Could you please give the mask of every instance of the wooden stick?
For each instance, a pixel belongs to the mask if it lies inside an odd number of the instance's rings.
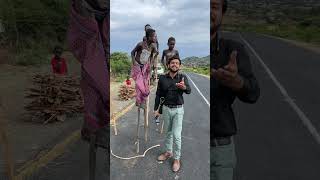
[[[89,157],[89,180],[95,180],[96,168],[96,150],[97,152],[96,141],[97,137],[94,135],[90,135],[90,140]]]
[[[147,117],[148,111],[147,113],[148,110],[146,106],[144,109],[144,138],[146,142],[148,139],[147,127],[148,125],[146,123],[147,120],[148,122]]]
[[[116,120],[114,118],[114,131],[115,135],[118,135],[116,124]]]
[[[164,124],[164,118],[162,121],[160,134],[164,133],[163,132]]]
[[[139,153],[139,131],[140,127],[139,129],[140,121],[140,107],[138,107],[138,119],[137,128],[136,141],[137,149],[137,153]]]
[[[5,160],[5,166],[7,177],[10,179],[8,180],[13,180],[14,178],[14,167],[13,163],[11,146],[10,146],[6,130],[5,126],[4,117],[4,112],[1,106],[2,106],[0,103],[0,144],[2,148],[3,146],[3,157]]]

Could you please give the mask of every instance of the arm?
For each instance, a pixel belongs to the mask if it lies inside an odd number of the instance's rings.
[[[134,66],[135,62],[135,59],[136,53],[138,50],[139,48],[140,50],[140,46],[141,46],[139,42],[131,52],[132,63]]]
[[[191,92],[191,88],[189,84],[188,79],[185,75],[183,75],[184,79],[184,81],[186,88],[187,89],[183,90],[186,94],[190,94]]]
[[[180,59],[180,56],[178,50],[176,50],[176,54]]]
[[[160,104],[160,98],[162,94],[161,91],[161,79],[162,79],[160,75],[157,87],[156,96],[155,98],[154,111],[157,111]]]
[[[151,61],[152,65],[155,66],[156,66],[155,61],[156,63],[157,56],[159,53],[157,51],[156,45],[154,42],[152,45],[151,58],[152,58]]]
[[[64,59],[65,73],[68,74],[68,66],[66,60]]]
[[[161,62],[165,69],[166,69],[166,65],[164,61],[165,51],[166,50],[163,50],[162,55]]]
[[[242,101],[248,103],[255,103],[258,99],[260,95],[260,88],[258,82],[253,73],[251,64],[250,59],[248,55],[243,46],[242,46],[239,51],[238,57],[239,61],[238,66],[239,72],[239,76],[243,82],[243,86],[241,88],[233,90],[235,91],[237,97]]]
[[[52,58],[51,63],[52,71],[53,73],[57,73],[57,64],[54,58]]]

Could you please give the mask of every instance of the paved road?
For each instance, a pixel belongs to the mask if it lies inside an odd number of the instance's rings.
[[[240,180],[316,180],[320,179],[320,145],[314,135],[320,131],[320,113],[319,109],[320,105],[320,79],[320,55],[280,40],[264,36],[253,34],[242,34],[242,40],[239,34],[225,33],[224,37],[235,39],[245,44],[243,40],[247,41],[253,50],[247,45],[256,75],[260,83],[262,96],[256,105],[247,105],[237,102],[235,108],[238,123],[239,133],[236,139],[236,149],[238,157],[238,163],[235,179]],[[272,73],[279,83],[277,86],[274,81],[266,70],[259,61],[258,55]],[[310,120],[309,128],[315,127],[316,133],[311,134],[308,128],[303,124]],[[279,86],[283,87],[282,92],[287,92],[288,96],[286,96],[280,91]]]
[[[141,158],[130,160],[121,160],[111,156],[110,161],[111,165],[110,169],[111,173],[110,176],[112,180],[124,180],[128,179],[137,180],[148,180],[152,179],[157,180],[161,179],[163,180],[178,179],[191,180],[198,179],[205,180],[209,179],[209,135],[210,131],[209,122],[209,106],[190,81],[192,92],[190,95],[185,95],[185,117],[183,125],[182,140],[182,168],[180,172],[176,174],[171,171],[171,164],[167,162],[160,164],[155,160],[161,151],[159,147],[148,151],[145,158]],[[88,180],[88,144],[80,141],[71,146],[65,154],[52,162],[38,174],[36,179],[53,180],[63,179],[64,180]],[[135,107],[118,120],[118,127],[119,135],[115,136],[111,133],[111,147],[114,153],[120,156],[129,156],[136,155],[134,143],[136,127],[137,109]],[[149,131],[149,141],[145,143],[143,139],[143,124],[141,127],[141,137],[142,139],[140,148],[141,153],[149,147],[163,142],[164,137],[154,130],[156,125],[152,122],[152,115],[150,112]],[[209,79],[205,77],[194,74],[188,74],[205,98],[209,101]],[[102,150],[98,152],[97,173],[97,180],[107,180],[108,165],[106,162],[106,153]],[[154,95],[152,95],[150,103],[152,108],[154,101]]]
[[[244,39],[247,43],[254,70],[261,86],[261,97],[257,105],[249,105],[239,102],[235,103],[235,112],[237,117],[239,132],[236,138],[236,149],[238,157],[238,163],[235,180],[318,180],[320,176],[320,146],[317,140],[317,135],[320,130],[320,112],[318,108],[320,104],[320,81],[316,78],[320,77],[320,55],[280,40],[268,37],[252,34],[242,34],[243,39],[237,34],[228,33],[223,35],[240,41]],[[192,94],[185,97],[185,115],[183,131],[182,170],[177,174],[172,173],[169,161],[159,165],[156,161],[157,155],[161,152],[160,148],[151,149],[145,158],[130,160],[121,160],[111,157],[111,179],[142,179],[209,179],[209,107],[193,85]],[[86,144],[80,141],[70,148],[64,155],[48,165],[40,174],[41,179],[88,180],[87,154],[88,148]],[[134,137],[137,113],[135,108],[119,119],[119,136],[111,136],[112,149],[117,155],[124,156],[135,155]],[[189,75],[209,102],[209,80],[201,76],[190,74]],[[98,159],[97,179],[106,179],[108,166],[105,153],[99,150]],[[163,137],[155,132],[155,126],[150,120],[150,141],[141,144],[141,149],[145,149],[151,146],[162,142]],[[269,72],[265,71],[267,66]],[[264,63],[263,67],[260,61]]]
[[[209,123],[209,107],[191,82],[190,81],[192,91],[191,95],[184,95],[185,99],[185,111],[182,135],[182,168],[180,172],[176,174],[171,171],[171,161],[160,164],[156,161],[157,156],[162,152],[161,147],[149,150],[145,158],[141,158],[132,160],[122,160],[112,157],[111,160],[111,179],[117,180],[134,179],[139,180],[160,179],[164,180],[175,179],[183,179],[187,180],[200,179],[209,179],[209,134],[210,130]],[[115,154],[128,157],[129,156],[135,155],[134,137],[136,129],[137,110],[135,108],[120,119],[119,130],[119,136],[112,136],[111,141],[112,149]],[[142,140],[141,147],[142,151],[146,150],[149,147],[163,142],[163,135],[158,134],[155,130],[155,125],[150,118],[150,130],[149,128],[150,141],[146,143]],[[193,74],[188,74],[205,98],[209,101],[209,80],[208,78]],[[151,107],[153,107],[154,95],[151,98]],[[143,134],[143,128],[141,127],[142,132]]]

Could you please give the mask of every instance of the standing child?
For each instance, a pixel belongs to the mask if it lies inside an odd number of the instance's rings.
[[[168,49],[164,50],[162,54],[161,62],[167,71],[167,68],[168,70],[167,63],[168,61],[171,57],[176,56],[180,58],[179,55],[179,54],[178,50],[175,49],[175,45],[176,41],[174,37],[170,37],[168,40],[167,46],[168,44]]]
[[[131,86],[131,81],[129,76],[127,76],[126,83],[127,86]]]
[[[57,46],[54,49],[54,56],[51,60],[52,71],[54,74],[65,75],[67,74],[67,64],[65,59],[61,57],[63,49],[61,47]]]

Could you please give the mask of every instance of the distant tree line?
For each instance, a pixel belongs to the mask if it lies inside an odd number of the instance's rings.
[[[70,1],[66,0],[0,0],[0,19],[2,22],[5,32],[2,33],[1,38],[2,45],[6,45],[12,48],[18,49],[21,48],[26,48],[34,45],[34,43],[39,43],[40,41],[42,45],[51,46],[58,43],[63,43],[65,39],[65,33],[67,28],[68,20],[68,13],[69,5]]]

